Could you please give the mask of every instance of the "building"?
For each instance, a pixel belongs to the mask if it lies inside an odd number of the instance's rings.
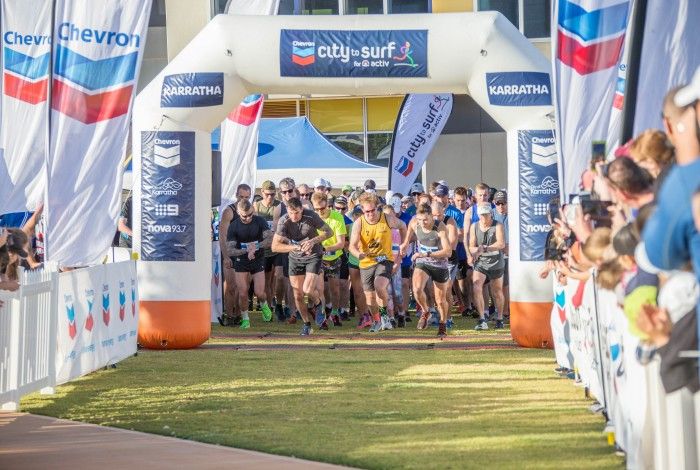
[[[357,97],[335,96],[268,96],[262,117],[281,117],[307,115],[313,124],[333,142],[358,158],[379,165],[387,166],[394,124],[404,96],[375,96]],[[505,187],[507,183],[506,166],[506,140],[504,131],[468,95],[456,95],[451,116],[425,168],[425,181],[447,179],[451,186],[466,184],[472,186],[481,180],[497,187]],[[497,10],[506,16],[546,57],[550,58],[550,22],[551,0],[280,0],[279,14],[316,15],[431,13]],[[213,16],[225,11],[229,0],[153,0],[153,4],[140,83],[141,87],[154,78],[159,72],[204,26]]]

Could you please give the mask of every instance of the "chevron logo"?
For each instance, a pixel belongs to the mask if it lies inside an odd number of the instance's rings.
[[[136,294],[135,281],[133,278],[131,281],[131,307],[132,317],[135,317],[136,309]]]
[[[532,162],[535,164],[546,167],[557,163],[557,157],[556,148],[555,144],[547,145],[545,146],[533,143],[532,146]]]
[[[307,66],[313,64],[315,61],[315,45],[307,47],[301,47],[293,46],[292,55],[292,61],[296,64],[302,66]]]
[[[110,306],[109,285],[103,285],[102,304],[103,321],[106,327],[108,326],[110,321]]]
[[[55,77],[53,83],[52,108],[63,114],[86,124],[92,124],[124,115],[128,112],[134,88],[138,51],[120,56],[94,60],[77,53],[66,47],[59,44],[56,49]]]
[[[50,53],[46,53],[36,57],[29,56],[4,46],[3,51],[3,94],[31,104],[37,104],[46,101],[47,97],[49,65]]]
[[[124,288],[124,283],[120,281],[119,286],[120,284],[119,297],[119,317],[122,322],[123,322],[125,318],[126,306],[126,294]]]
[[[588,11],[571,0],[559,0],[558,9],[558,47],[557,56],[561,62],[574,69],[581,75],[585,75],[607,69],[617,65],[624,40],[627,23],[629,4],[627,0],[598,9]]]
[[[85,324],[85,329],[88,331],[92,331],[94,324],[94,318],[92,314],[93,307],[94,303],[94,290],[89,289],[85,291],[86,300],[87,306],[87,311],[88,311]]]
[[[414,165],[412,161],[405,157],[401,157],[400,161],[398,163],[394,168],[394,170],[401,174],[401,175],[405,177],[409,176],[413,169]]]
[[[625,81],[625,77],[618,77],[616,83],[616,87],[615,94],[613,102],[613,106],[615,109],[622,110],[624,102]]]
[[[227,117],[227,119],[243,126],[249,126],[257,121],[260,110],[263,105],[263,96],[259,94],[254,94],[246,97]]]
[[[180,144],[175,145],[170,147],[164,147],[160,145],[154,145],[154,161],[156,165],[166,168],[170,168],[175,166],[180,163]]]

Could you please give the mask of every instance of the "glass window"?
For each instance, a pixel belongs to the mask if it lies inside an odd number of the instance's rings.
[[[364,161],[364,138],[363,134],[357,133],[356,134],[350,133],[345,134],[327,134],[326,138],[333,143],[359,160]]]
[[[403,96],[391,96],[393,97],[367,98],[367,129],[369,132],[376,131],[384,131],[393,132],[400,107],[403,100]]]
[[[345,14],[351,15],[358,14],[383,14],[383,0],[345,0]]]
[[[149,19],[149,27],[162,27],[166,26],[166,15],[165,0],[153,0],[151,11]]]
[[[278,15],[291,15],[295,14],[294,9],[295,0],[280,0],[278,10]]]
[[[367,135],[368,143],[368,162],[379,166],[388,167],[389,159],[391,151],[391,148],[393,133],[372,133]]]
[[[408,13],[426,13],[430,12],[429,3],[430,5],[430,0],[388,0],[388,12],[393,14]]]
[[[518,0],[478,0],[478,11],[497,11],[501,13],[517,28],[519,28],[519,17],[518,13],[519,9]]]
[[[551,33],[550,29],[551,13],[551,0],[524,0],[524,33],[527,38],[549,38]]]
[[[278,15],[320,15],[339,14],[339,4],[338,0],[280,0],[278,10]]]
[[[212,0],[213,4],[213,11],[215,15],[217,14],[221,14],[225,13],[225,10],[229,0]]]
[[[313,125],[323,133],[363,133],[363,109],[362,98],[353,98],[351,99],[337,99],[309,100],[309,118]]]

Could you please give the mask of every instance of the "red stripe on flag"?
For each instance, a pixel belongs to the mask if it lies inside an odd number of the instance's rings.
[[[249,106],[245,106],[241,104],[230,113],[227,118],[232,121],[245,126],[248,126],[254,123],[257,119],[259,111],[262,106],[263,100],[260,100]]]
[[[120,116],[128,112],[133,89],[133,85],[118,89],[92,95],[82,92],[59,80],[54,80],[52,103],[52,108],[70,117],[86,124],[90,124]]]
[[[622,94],[616,93],[614,97],[613,106],[613,107],[617,109],[622,110],[623,107],[624,97]]]
[[[618,61],[624,40],[624,34],[618,37],[607,41],[600,42],[586,46],[580,44],[577,40],[562,33],[562,31],[558,31],[558,58],[565,64],[573,68],[581,75],[585,75],[612,67],[616,65]]]
[[[3,93],[6,95],[31,104],[37,104],[47,100],[48,78],[35,82],[30,82],[5,72],[4,77]]]
[[[301,57],[293,54],[292,59],[293,63],[300,65],[305,66],[312,64],[315,62],[315,56],[313,55],[306,57]]]

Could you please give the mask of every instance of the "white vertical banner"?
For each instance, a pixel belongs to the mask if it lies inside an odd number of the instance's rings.
[[[58,291],[58,321],[56,367],[56,383],[61,384],[110,364],[113,364],[134,354],[137,349],[138,303],[138,292],[135,262],[127,261],[118,263],[105,264],[59,274]]]
[[[562,198],[567,201],[568,194],[578,193],[581,176],[590,163],[592,141],[607,139],[611,108],[615,97],[615,86],[620,58],[628,22],[630,5],[630,0],[557,0],[553,3],[552,40],[552,59],[555,113],[558,151],[560,158],[559,175]]]
[[[453,98],[451,94],[409,94],[404,98],[395,127],[389,164],[389,184],[390,190],[403,194],[407,194],[437,141],[452,111]]]
[[[673,7],[669,9],[669,2],[665,0],[647,0],[647,8],[639,76],[636,110],[633,129],[635,135],[649,128],[663,129],[660,112],[666,92],[673,87],[690,82],[694,72],[700,64],[700,50],[697,46],[697,27],[700,23],[700,3],[696,0],[677,0],[672,3]]]
[[[2,101],[0,106],[4,119],[0,120],[0,213],[19,212],[34,208],[43,197],[45,174],[45,165],[47,125],[47,98],[51,44],[51,0],[1,0],[0,9],[2,40]]]
[[[105,0],[98,2],[86,0],[57,0],[55,15],[51,134],[46,214],[47,218],[47,258],[64,266],[76,266],[93,264],[99,261],[110,245],[119,217],[122,178],[121,164],[126,150],[131,108],[137,84],[145,43],[151,3],[140,0]]]
[[[258,145],[258,129],[263,107],[263,95],[248,95],[230,114],[222,124],[220,145],[222,166],[221,207],[234,202],[237,185],[244,183],[248,184],[252,188],[256,188],[256,180]]]
[[[280,0],[228,0],[225,10],[226,14],[245,15],[276,15],[278,11]]]

